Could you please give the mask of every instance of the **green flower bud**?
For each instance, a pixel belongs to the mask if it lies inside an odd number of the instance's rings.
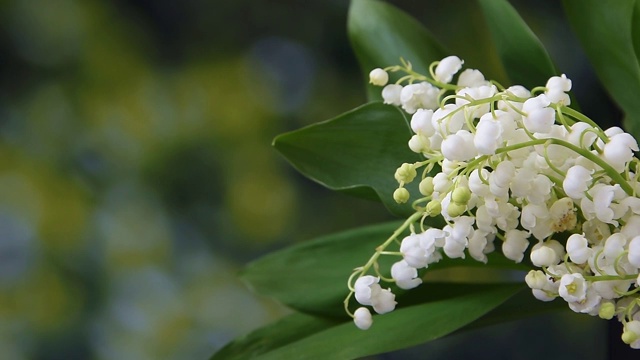
[[[394,191],[393,196],[394,200],[398,203],[400,204],[405,203],[409,200],[410,196],[410,194],[408,190],[404,188],[399,188]]]
[[[470,190],[466,187],[459,187],[455,189],[454,190],[451,197],[452,201],[460,205],[466,205],[470,199],[471,198],[471,194]]]
[[[428,216],[434,217],[438,216],[441,212],[442,209],[441,202],[437,200],[431,200],[426,206],[426,213],[430,215]]]
[[[635,332],[627,330],[625,330],[622,335],[621,337],[623,342],[626,344],[630,344],[634,342],[638,339],[638,334],[635,333]]]
[[[396,171],[394,176],[398,183],[410,183],[414,179],[417,174],[417,173],[413,164],[405,163],[403,163]]]
[[[434,189],[433,181],[433,177],[426,177],[420,182],[419,186],[419,190],[421,194],[425,196],[429,196],[433,193]]]
[[[457,217],[461,215],[466,211],[467,207],[466,205],[460,204],[454,202],[450,202],[447,208],[447,213],[452,217]]]
[[[599,317],[603,319],[609,320],[613,318],[615,314],[615,305],[610,302],[606,302],[601,305],[601,306],[599,310]]]

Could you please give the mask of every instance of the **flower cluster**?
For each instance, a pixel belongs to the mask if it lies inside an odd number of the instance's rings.
[[[383,86],[382,96],[385,103],[400,107],[411,116],[410,124],[414,134],[407,143],[411,150],[424,156],[424,161],[402,164],[394,174],[399,186],[393,195],[398,204],[409,201],[411,196],[405,185],[418,180],[421,197],[413,201],[414,214],[382,245],[365,265],[356,269],[349,280],[350,294],[345,301],[345,308],[352,294],[362,306],[352,314],[357,326],[366,330],[373,322],[368,306],[380,314],[392,311],[396,304],[393,292],[381,288],[380,281],[394,282],[401,289],[412,289],[422,283],[419,271],[446,256],[450,258],[471,258],[486,263],[488,254],[499,248],[506,258],[520,263],[527,255],[535,269],[528,273],[525,280],[537,299],[548,301],[561,297],[573,311],[610,319],[616,316],[624,325],[623,340],[633,348],[640,348],[640,199],[637,195],[640,185],[637,175],[640,162],[633,153],[639,150],[637,140],[617,126],[604,131],[583,114],[569,107],[572,82],[565,75],[551,77],[544,86],[528,89],[518,85],[506,88],[493,81],[487,81],[480,71],[469,68],[461,72],[463,61],[453,55],[431,65],[429,77],[415,72],[409,63],[371,71],[370,80],[374,85]],[[402,258],[391,267],[391,278],[386,278],[379,272],[377,260],[380,255],[394,255]],[[441,229],[426,228],[424,221],[431,216],[442,216],[448,224]],[[389,72],[405,73],[395,84],[388,84]],[[399,243],[399,251],[386,251],[393,242]],[[408,228],[412,234],[399,239]],[[367,274],[372,267],[376,276]]]

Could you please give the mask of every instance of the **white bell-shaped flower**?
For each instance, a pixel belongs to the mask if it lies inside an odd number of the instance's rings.
[[[530,203],[522,208],[522,214],[521,212],[520,222],[523,228],[531,232],[533,236],[541,241],[553,233],[550,226],[550,213],[548,208],[544,205]]]
[[[622,133],[611,136],[610,141],[604,145],[603,153],[602,155],[609,165],[610,165],[618,172],[622,172],[626,168],[627,164],[633,157],[633,151],[637,151],[639,150],[637,141],[629,133]]]
[[[530,98],[524,102],[522,109],[523,112],[528,113],[523,119],[524,126],[527,130],[534,133],[550,133],[555,120],[555,110],[548,107],[551,103],[544,93],[534,98]]]
[[[455,220],[452,225],[447,225],[443,230],[449,234],[445,239],[443,249],[446,255],[450,258],[465,258],[464,250],[465,250],[468,244],[468,239],[472,234],[474,230],[472,226],[475,220],[473,217],[465,216],[461,216]]]
[[[540,242],[532,247],[530,258],[533,264],[534,265],[540,267],[547,267],[553,265],[557,265],[561,260],[564,253],[564,248],[557,240],[551,240],[546,242]]]
[[[384,314],[390,312],[394,310],[397,303],[395,300],[395,295],[388,289],[381,289],[371,300],[371,304],[374,310],[379,314]]]
[[[625,250],[627,240],[626,236],[621,233],[615,233],[608,237],[604,244],[604,248],[603,252],[606,259],[611,263],[613,263],[619,255],[620,256]]]
[[[470,103],[469,98],[473,100],[488,99],[495,95],[497,91],[496,87],[493,85],[484,85],[479,87],[467,88],[463,88],[456,93],[457,96],[455,102],[456,106],[460,107],[464,106],[468,117],[473,118],[479,118],[490,111],[490,104],[485,102],[477,105],[469,105]]]
[[[491,113],[487,113],[482,116],[476,128],[476,132],[474,138],[474,144],[479,154],[484,155],[493,155],[503,142],[502,137],[503,130],[502,125],[497,119],[494,119]]]
[[[479,87],[477,86],[487,85],[488,82],[486,81],[484,76],[479,70],[473,69],[466,69],[459,74],[457,85],[460,87]]]
[[[632,282],[632,281],[619,280],[615,281],[597,281],[592,283],[591,287],[604,299],[612,300],[619,298],[621,293],[627,292]],[[606,270],[607,270],[606,275],[616,275],[615,271],[613,266],[605,266]]]
[[[566,246],[566,250],[568,254],[571,261],[576,264],[584,264],[592,255],[592,249],[588,245],[588,241],[584,235],[585,234],[572,234],[567,240]]]
[[[464,62],[456,56],[448,56],[441,60],[436,67],[434,75],[436,80],[444,83],[448,83],[452,81],[453,75],[457,73],[461,68]]]
[[[609,185],[599,184],[592,188],[593,202],[594,209],[596,217],[601,221],[617,226],[617,221],[615,221],[615,216],[613,200],[616,195],[616,187],[620,188],[618,184],[613,186]]]
[[[359,307],[354,313],[354,322],[357,327],[362,330],[368,330],[371,326],[373,321],[372,316],[368,308],[364,307]]]
[[[444,157],[453,161],[466,161],[472,159],[477,155],[477,151],[474,146],[474,135],[465,130],[460,130],[452,135],[447,136],[443,141],[441,145],[441,150]]]
[[[567,106],[570,105],[570,98],[566,92],[570,91],[572,85],[571,80],[567,78],[565,74],[560,75],[562,76],[553,76],[547,81],[545,94],[546,94],[551,103],[559,104]]]
[[[435,129],[432,124],[433,110],[427,109],[418,109],[412,116],[410,125],[414,133],[427,137],[427,138],[431,136],[435,133]]]
[[[506,232],[505,236],[505,240],[502,245],[502,249],[503,253],[507,258],[516,262],[517,263],[521,262],[524,257],[524,253],[527,248],[529,244],[528,240],[529,234],[525,231],[513,229]]]
[[[468,186],[472,193],[478,196],[483,198],[489,196],[490,192],[489,185],[482,181],[483,178],[486,182],[489,177],[489,173],[486,169],[482,168],[483,169],[477,169],[473,170],[469,176]]]
[[[480,229],[476,229],[471,236],[468,241],[468,246],[469,254],[476,260],[482,262],[486,264],[488,260],[486,254],[490,253],[494,249],[493,242],[494,237],[495,239],[495,234],[491,232],[484,231]]]
[[[583,300],[575,302],[568,302],[570,309],[577,313],[586,313],[595,316],[598,314],[599,307],[601,303],[602,298],[593,287],[587,287],[585,297]]]
[[[403,86],[398,84],[388,84],[383,88],[382,92],[383,102],[386,104],[394,105],[398,106],[402,105],[401,98],[400,98]]]
[[[391,268],[391,274],[392,278],[396,281],[397,286],[403,289],[411,289],[416,287],[422,283],[422,279],[419,278],[417,269],[415,267],[411,267],[404,259],[393,264]]]
[[[401,243],[400,250],[403,256],[403,259],[411,266],[417,268],[422,268],[428,265],[429,254],[426,249],[420,246],[420,236],[415,234],[411,234],[403,239]]]
[[[380,278],[369,275],[361,277],[357,279],[354,285],[354,291],[355,297],[358,302],[363,305],[372,305],[372,300],[377,297],[381,290],[382,290],[379,284],[378,285]]]
[[[582,199],[585,195],[585,193],[588,189],[593,180],[592,176],[593,170],[586,169],[585,167],[579,165],[575,165],[570,168],[567,171],[565,179],[563,181],[563,188],[566,194],[570,197],[577,200]]]
[[[578,273],[572,273],[563,275],[560,280],[560,284],[558,293],[565,301],[570,302],[579,302],[585,300],[586,296],[587,290],[588,285],[582,274]]]
[[[451,180],[446,174],[442,173],[439,173],[435,175],[433,179],[434,191],[440,193],[444,193],[448,191],[452,185],[453,184]]]
[[[514,97],[522,99],[521,101],[503,100],[498,101],[497,106],[498,109],[515,115],[520,116],[516,110],[521,110],[523,105],[523,101],[530,98],[532,93],[524,87],[520,85],[516,85],[510,87],[506,89],[506,93]]]
[[[626,224],[620,229],[620,233],[624,234],[627,238],[632,238],[639,234],[640,234],[640,215],[632,215],[626,219]]]
[[[459,108],[453,104],[448,104],[443,107],[436,109],[432,117],[432,125],[443,137],[449,134],[453,134],[462,129],[465,123],[465,119],[463,111],[455,111]]]
[[[629,244],[628,249],[628,260],[630,264],[637,268],[640,268],[640,235],[633,237]]]
[[[566,140],[572,144],[582,148],[589,149],[598,137],[596,133],[597,130],[589,124],[584,122],[577,122],[571,126],[571,129],[567,136]]]
[[[404,110],[408,113],[411,114],[415,113],[418,109],[434,109],[438,107],[438,98],[439,90],[432,85],[426,82],[422,82],[420,83],[410,84],[403,87],[400,94],[400,101]]]

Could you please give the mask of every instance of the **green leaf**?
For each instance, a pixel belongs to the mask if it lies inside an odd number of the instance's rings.
[[[348,293],[347,281],[354,268],[364,265],[378,246],[382,243],[400,226],[401,222],[390,222],[347,231],[304,242],[268,255],[250,264],[241,275],[257,293],[273,297],[285,304],[299,311],[329,316],[344,316],[343,301]],[[468,256],[466,259],[451,259],[445,258],[436,264],[432,264],[426,271],[456,267],[474,267],[522,270],[529,269],[526,265],[514,263],[498,253],[491,253],[488,264],[479,263]],[[404,294],[399,290],[398,302],[413,303],[424,300],[419,290],[415,289]],[[392,263],[400,259],[395,256],[386,256],[379,259],[381,271],[387,274]],[[430,282],[421,286],[430,294]]]
[[[540,41],[507,0],[479,0],[481,7],[497,50],[508,76],[512,83],[522,85],[530,89],[537,86],[543,86],[551,76],[558,75],[548,54]]]
[[[626,114],[625,125],[626,129],[636,137],[640,139],[640,102],[637,97],[640,92],[640,66],[635,55],[634,40],[632,34],[632,20],[634,16],[635,0],[622,0],[609,2],[596,0],[563,0],[564,6],[567,17],[577,35],[599,78],[614,100]]]
[[[381,316],[374,316],[374,325],[367,331],[358,330],[350,319],[338,325],[331,326],[326,319],[296,315],[293,319],[289,318],[285,323],[277,324],[261,331],[263,347],[254,345],[260,341],[260,336],[249,336],[253,341],[247,342],[247,349],[253,349],[251,353],[239,351],[244,348],[242,341],[228,346],[212,359],[218,360],[227,359],[253,358],[262,360],[271,359],[350,359],[387,352],[416,345],[445,336],[464,327],[499,306],[523,288],[523,285],[501,284],[471,289],[463,295],[402,308]],[[295,321],[304,326],[314,326],[314,332],[305,328],[298,329],[305,333],[303,338],[291,324]],[[287,345],[279,339],[286,339],[288,334],[294,337]],[[230,351],[230,347],[235,348],[235,352]],[[262,353],[255,351],[257,347]],[[275,342],[270,337],[276,337]]]
[[[635,5],[633,10],[632,23],[632,38],[636,59],[640,59],[640,1],[635,1]]]
[[[400,216],[407,216],[413,212],[409,204],[399,205],[393,199],[392,195],[398,184],[394,178],[395,170],[406,161],[410,163],[422,160],[420,156],[410,150],[407,144],[412,134],[406,119],[400,110],[392,106],[376,103],[371,103],[352,110],[333,119],[280,135],[274,139],[273,145],[299,172],[330,189],[342,191],[372,199],[380,199],[391,212]],[[407,187],[412,193],[414,200],[418,198],[417,181]]]
[[[368,83],[368,75],[371,70],[378,67],[382,68],[399,64],[401,57],[412,63],[415,70],[423,74],[428,74],[428,67],[432,62],[440,60],[448,54],[428,31],[414,18],[394,7],[381,1],[369,0],[352,0],[348,17],[348,31],[352,46],[360,64],[366,83]],[[373,100],[381,100],[381,88],[367,85],[368,99]],[[392,77],[391,82],[397,79]]]
[[[346,322],[343,320],[333,319],[298,313],[294,313],[280,320],[273,324],[258,329],[243,337],[239,338],[228,344],[214,355],[210,360],[235,359],[253,359],[257,356],[279,348],[337,325]]]
[[[408,309],[420,309],[405,313],[405,308],[400,308],[391,313],[376,317],[372,328],[365,332],[356,329],[350,319],[341,321],[310,315],[295,313],[276,323],[257,330],[245,337],[234,341],[215,354],[212,360],[224,360],[254,358],[261,359],[297,353],[300,358],[340,358],[340,355],[356,357],[390,351],[426,342],[448,334],[516,320],[566,308],[566,303],[560,301],[542,302],[534,298],[524,285],[496,284],[492,285],[462,284],[432,284],[432,293],[437,295],[428,303],[418,303]],[[441,325],[440,320],[448,322],[452,313],[456,316],[460,298],[473,297],[472,301],[485,308],[479,311],[485,314],[476,320],[463,324],[464,320],[457,324],[446,324],[452,326],[439,334],[434,334]],[[320,341],[327,341],[332,344],[327,350],[336,350],[334,344],[338,336],[353,340],[343,345],[348,348],[352,347],[357,348],[328,353],[324,351],[320,353],[310,345],[315,345]],[[415,325],[418,330],[407,335],[393,331],[380,335],[389,329],[375,330],[387,322],[386,317],[399,312],[399,318],[391,321],[387,326],[399,329]],[[509,299],[495,307],[494,303],[500,301],[495,294],[502,290],[516,292],[515,296],[506,295]],[[487,295],[493,303],[488,305],[484,300],[488,292],[495,295]],[[421,319],[427,315],[443,315],[437,318]],[[424,320],[423,326],[419,328],[413,322]],[[376,339],[383,340],[384,344],[370,344]],[[440,313],[442,306],[447,313]]]

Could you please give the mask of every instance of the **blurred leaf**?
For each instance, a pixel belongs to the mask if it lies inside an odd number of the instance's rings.
[[[261,294],[273,297],[285,304],[299,311],[331,316],[345,316],[342,302],[348,293],[347,280],[353,269],[366,263],[377,247],[382,243],[400,226],[401,222],[389,222],[355,229],[311,240],[270,254],[250,264],[243,273],[243,278],[252,286],[253,290]],[[468,257],[464,259],[451,259],[445,258],[438,263],[430,265],[426,271],[454,267],[476,267],[524,270],[529,267],[522,264],[516,264],[496,252],[489,255],[489,261],[486,265]],[[408,303],[425,300],[420,291],[415,289],[404,295],[400,292],[399,299]],[[378,259],[382,269],[388,269],[400,257],[386,256]],[[431,295],[430,283],[423,286]]]
[[[228,344],[212,356],[211,360],[234,359],[252,359],[256,357],[327,329],[340,324],[344,322],[344,320],[333,319],[298,313],[294,313],[272,324],[258,329],[243,337],[239,338]]]
[[[444,49],[424,27],[414,18],[389,4],[374,0],[352,0],[348,18],[348,31],[352,46],[360,64],[366,83],[368,84],[368,75],[371,70],[378,67],[382,68],[399,64],[401,57],[412,63],[415,70],[423,74],[428,74],[428,67],[432,62],[440,60],[448,54]],[[367,91],[369,100],[381,100],[381,88],[367,84]]]
[[[280,135],[274,139],[273,145],[298,171],[315,181],[333,190],[337,190],[372,199],[380,199],[391,212],[400,216],[406,216],[414,212],[409,204],[399,205],[393,199],[392,194],[398,185],[394,177],[395,170],[405,162],[415,162],[422,159],[410,150],[407,144],[412,134],[406,119],[400,110],[392,106],[376,103],[371,103],[352,110],[333,119]],[[420,198],[416,181],[406,188],[413,193],[412,199]]]
[[[636,59],[640,59],[640,1],[635,1],[635,5],[633,9],[632,24],[632,38]]]
[[[296,314],[280,322],[262,329],[247,337],[230,344],[212,358],[216,360],[253,358],[258,359],[350,359],[387,352],[416,345],[445,336],[460,329],[499,306],[523,288],[521,284],[495,284],[474,288],[459,296],[398,309],[382,316],[374,316],[374,325],[367,331],[359,330],[350,319],[341,324],[333,326],[325,319]],[[291,341],[284,343],[288,336],[292,337]],[[300,328],[296,329],[292,324],[300,324]]]
[[[340,321],[311,315],[295,313],[277,322],[257,330],[245,337],[234,341],[226,346],[212,357],[212,360],[256,358],[261,359],[260,355],[273,356],[272,351],[283,357],[288,344],[299,349],[299,357],[310,358],[337,358],[338,354],[316,353],[311,349],[300,349],[300,344],[296,344],[299,340],[306,346],[317,342],[305,339],[317,336],[325,338],[330,334],[319,334],[333,332],[335,328],[339,328],[338,333],[353,340],[347,347],[352,346],[360,347],[363,337],[371,339],[393,337],[391,340],[406,341],[404,334],[397,335],[401,339],[395,338],[395,330],[381,335],[386,330],[377,330],[390,314],[375,317],[375,324],[370,330],[363,332],[356,329],[350,318]],[[491,309],[475,321],[459,327],[454,332],[465,331],[525,318],[568,308],[563,301],[543,302],[532,297],[530,290],[523,285],[495,284],[490,285],[466,284],[430,284],[431,301],[441,301],[431,306],[427,303],[416,303],[411,308],[422,306],[414,318],[407,319],[405,323],[396,324],[395,321],[386,325],[400,328],[416,326],[418,334],[435,326],[440,326],[439,322],[427,323],[420,328],[412,322],[436,311],[441,303],[457,304],[458,299],[467,296],[480,296],[484,293],[512,289],[516,293],[498,306]],[[379,347],[375,350],[360,349],[367,352],[366,355],[390,351],[426,342],[448,334],[428,338],[416,339],[416,343],[389,346],[383,349]],[[399,308],[394,313],[401,313],[405,309]],[[365,356],[362,354],[352,354],[343,355]],[[330,339],[332,345],[335,340]],[[410,304],[402,302],[405,306]]]
[[[551,76],[558,75],[548,54],[540,41],[507,0],[479,0],[480,4],[500,58],[512,83],[522,85],[530,89],[534,87],[544,85]]]
[[[635,0],[624,0],[609,2],[594,0],[563,0],[564,6],[567,17],[577,35],[599,78],[614,100],[626,114],[625,125],[626,129],[636,137],[640,139],[640,102],[637,97],[640,92],[640,67],[635,52],[632,30],[640,31],[632,28],[632,20],[634,16]]]

